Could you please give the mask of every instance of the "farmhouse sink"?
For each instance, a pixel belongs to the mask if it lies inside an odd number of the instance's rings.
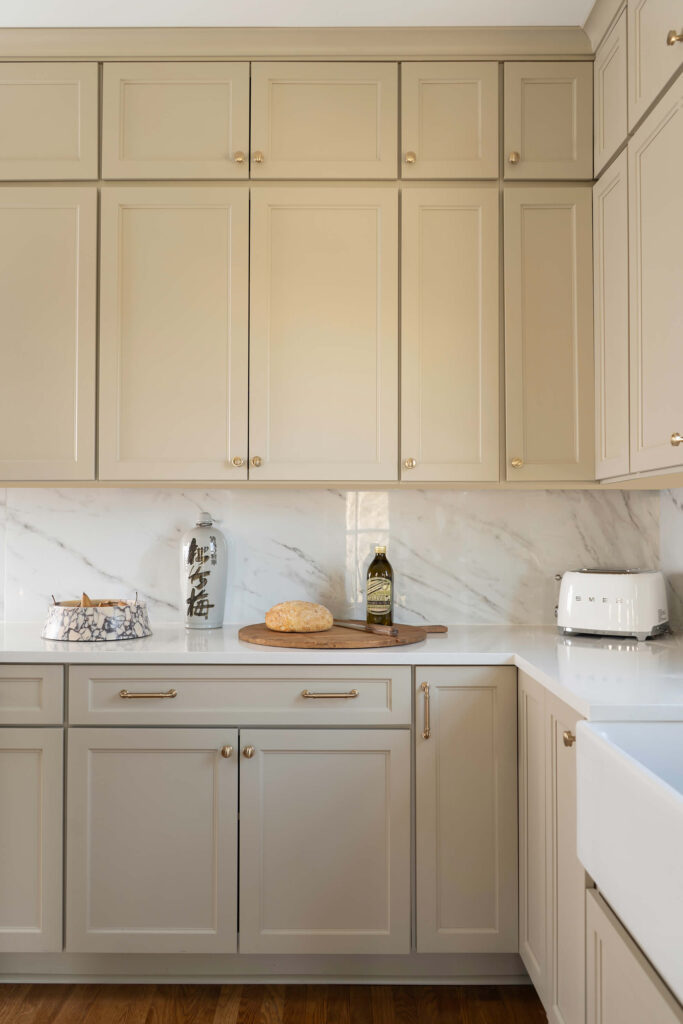
[[[577,728],[578,811],[578,856],[600,891],[680,1001],[683,1001],[683,722],[581,723]]]

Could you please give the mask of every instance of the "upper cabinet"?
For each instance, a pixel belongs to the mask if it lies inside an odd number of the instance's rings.
[[[498,64],[494,62],[464,62],[404,62],[401,68],[401,110],[402,132],[401,176],[408,179],[451,178],[498,178],[498,101],[499,85]]]
[[[348,179],[391,179],[397,177],[398,125],[397,100],[398,67],[395,63],[257,62],[252,65],[251,104],[251,178]]]
[[[0,180],[25,180],[96,179],[98,175],[98,65],[94,63],[4,63],[0,65]]]
[[[102,174],[104,178],[119,179],[169,178],[184,179],[198,178],[233,179],[248,178],[249,128],[249,63],[142,62],[138,63],[105,63],[103,70]]]
[[[397,478],[398,370],[398,196],[394,186],[309,186],[257,188],[253,190],[251,215],[250,412],[250,477],[259,480],[393,480]]]
[[[507,480],[594,480],[594,387],[593,382],[591,189],[586,186],[507,187],[505,191],[505,273]]]
[[[592,95],[593,67],[591,62],[566,61],[562,62],[509,62],[505,64],[505,117],[504,140],[505,179],[592,179],[593,168]]]
[[[248,347],[248,190],[238,185],[191,187],[120,187],[103,189],[101,217],[100,365],[100,478],[112,480],[233,480],[246,478]]]
[[[596,176],[627,137],[627,45],[626,9],[624,10],[600,46],[596,54],[594,66],[594,161]]]
[[[629,129],[634,127],[683,61],[683,8],[680,0],[628,0],[628,72],[629,86],[628,113]]]

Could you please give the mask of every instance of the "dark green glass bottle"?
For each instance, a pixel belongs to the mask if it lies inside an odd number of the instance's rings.
[[[375,546],[375,556],[368,569],[366,588],[366,619],[369,624],[391,625],[393,621],[393,570],[386,556],[386,546]]]

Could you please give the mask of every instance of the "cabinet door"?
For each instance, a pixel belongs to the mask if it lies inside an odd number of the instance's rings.
[[[61,728],[2,728],[0,732],[0,820],[4,823],[0,833],[0,952],[59,952],[62,948],[62,854],[63,734]]]
[[[404,188],[402,195],[402,269],[401,422],[402,478],[408,480],[499,480],[499,207],[497,187],[461,187]]]
[[[541,684],[519,671],[518,724],[519,748],[518,777],[519,797],[519,952],[531,979],[543,1003],[547,1006],[550,988],[549,965],[548,892],[547,875],[548,860],[547,843],[548,834],[546,806],[547,800],[545,691]]]
[[[87,729],[70,730],[68,760],[66,915],[67,925],[66,949],[71,952],[210,953],[236,952],[237,888],[237,730],[222,729]]]
[[[406,730],[250,730],[241,730],[240,809],[240,953],[408,953],[410,949],[410,733]]]
[[[0,180],[22,180],[97,179],[98,173],[98,63],[27,63],[0,63]]]
[[[498,64],[494,62],[409,62],[401,65],[402,178],[498,178]]]
[[[416,669],[417,730],[416,737],[416,816],[417,952],[493,953],[518,951],[517,820],[516,750],[517,730],[515,669],[507,667],[447,668],[421,667]]]
[[[683,165],[683,81],[681,77],[629,141],[629,201],[631,369],[631,471],[659,469],[683,463],[683,448],[675,435],[683,435],[683,343],[683,308],[681,301],[683,274],[683,206],[680,201],[681,169]]]
[[[396,63],[329,62],[256,62],[252,64],[251,97],[251,178],[346,179],[389,179],[397,177],[397,84],[398,72]]]
[[[397,478],[398,388],[398,197],[394,187],[340,187],[318,186],[255,189],[252,198],[251,240],[250,445],[252,478],[262,480],[393,480]]]
[[[249,64],[224,62],[137,62],[133,63],[105,63],[103,67],[103,104],[102,173],[104,178],[215,178],[248,178],[249,126]]]
[[[593,175],[593,102],[592,97],[593,67],[591,62],[564,61],[560,62],[506,62],[505,67],[505,111],[504,146],[506,179],[590,179]]]
[[[594,65],[594,163],[596,176],[626,138],[628,130],[627,119],[627,81],[626,10],[624,9],[617,21],[601,44],[596,54]]]
[[[680,0],[628,0],[628,71],[629,93],[628,101],[629,128],[633,128],[683,62],[683,40],[669,42],[671,32],[676,36],[683,34],[683,13]]]
[[[585,904],[586,874],[577,856],[577,797],[575,732],[580,716],[548,692],[545,696],[548,725],[549,752],[547,760],[550,784],[547,795],[547,810],[549,829],[548,855],[550,967],[549,1020],[555,1024],[585,1024]]]
[[[623,152],[593,188],[595,388],[596,418],[596,475],[598,479],[629,473],[629,354],[628,291],[628,214],[627,155]]]
[[[593,358],[591,189],[585,187],[547,186],[505,189],[505,279],[507,480],[592,480],[594,476],[594,362]]]
[[[0,189],[0,305],[3,335],[0,344],[0,480],[85,480],[94,479],[95,415],[96,273],[97,192],[95,188],[32,188]]]
[[[242,187],[103,188],[102,209],[100,320],[100,450],[99,473],[101,479],[186,480],[233,480],[246,478],[247,436],[248,328],[248,191]]]

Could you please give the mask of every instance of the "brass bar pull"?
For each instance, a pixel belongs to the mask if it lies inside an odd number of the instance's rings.
[[[563,737],[563,742],[565,747],[572,747],[576,740],[576,736],[569,730],[565,730],[562,735]]]
[[[421,685],[424,697],[424,726],[422,734],[423,739],[429,739],[431,735],[430,718],[430,684],[424,681]]]
[[[311,699],[311,698],[316,699],[320,698],[327,699],[344,699],[355,698],[359,696],[359,691],[355,688],[347,692],[312,692],[305,688],[300,695],[304,698]]]
[[[175,698],[177,695],[177,691],[172,688],[165,692],[131,692],[125,689],[121,690],[119,693],[119,697],[123,699],[154,699]]]

